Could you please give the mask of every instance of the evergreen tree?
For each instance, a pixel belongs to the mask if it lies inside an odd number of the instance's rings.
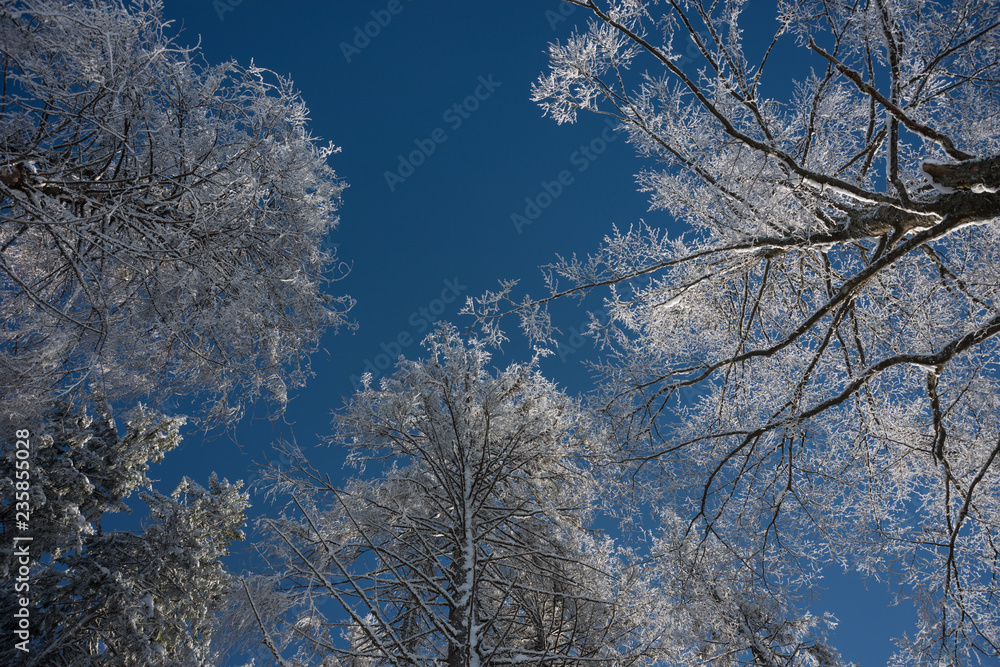
[[[12,616],[22,597],[29,599],[29,634],[24,643],[6,642],[0,649],[0,661],[13,665],[156,665],[187,666],[212,664],[211,636],[216,606],[233,582],[220,560],[232,541],[244,539],[240,530],[249,498],[235,485],[211,476],[207,489],[185,478],[170,497],[151,490],[148,467],[181,441],[177,431],[183,420],[166,418],[138,407],[128,415],[123,436],[106,410],[92,418],[83,411],[63,406],[53,411],[29,438],[34,454],[28,459],[18,459],[12,450],[0,462],[0,483],[6,490],[0,512],[3,536],[0,566],[6,576],[19,571],[21,559],[16,547],[27,544],[30,566],[26,592],[7,587],[0,591],[0,607],[6,610],[0,623],[4,636],[13,637],[17,622]],[[150,512],[140,532],[104,531],[100,522],[106,513],[129,510],[126,501],[138,489]],[[17,483],[27,481],[30,513],[26,531],[18,524]],[[31,536],[30,542],[14,542],[14,536]],[[28,460],[30,466],[18,468],[17,460]],[[28,470],[28,478],[18,478],[17,471]]]

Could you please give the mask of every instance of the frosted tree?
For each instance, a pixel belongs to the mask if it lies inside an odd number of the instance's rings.
[[[532,340],[556,339],[545,304],[555,299],[603,290],[608,317],[595,320],[592,332],[608,354],[600,366],[606,413],[616,424],[624,456],[650,475],[649,488],[685,510],[690,533],[726,545],[763,589],[804,587],[823,564],[836,563],[893,581],[920,609],[916,635],[900,640],[899,662],[936,664],[1000,656],[1000,387],[997,379],[1000,279],[1000,101],[998,97],[1000,6],[988,1],[873,0],[869,2],[779,1],[771,24],[746,20],[744,2],[570,0],[589,13],[589,25],[550,48],[551,69],[534,86],[533,97],[556,122],[572,122],[582,110],[612,117],[647,163],[638,180],[653,205],[687,226],[678,237],[644,224],[608,235],[597,253],[547,266],[550,294],[540,300],[515,296],[513,282],[469,305],[496,338],[500,316],[517,311]],[[795,62],[800,77],[792,81],[778,63]]]
[[[216,665],[211,636],[216,623],[215,612],[235,582],[220,562],[231,542],[241,539],[248,497],[239,486],[211,476],[208,490],[186,478],[170,497],[152,491],[147,467],[179,442],[178,421],[137,409],[127,416],[125,435],[119,435],[115,423],[104,412],[93,419],[80,410],[64,408],[49,415],[32,434],[34,452],[29,469],[30,542],[15,542],[13,537],[26,535],[16,525],[17,457],[11,452],[0,463],[0,484],[6,488],[0,508],[4,545],[0,566],[11,583],[22,561],[16,547],[28,546],[29,558],[28,590],[17,591],[12,584],[0,592],[0,607],[6,610],[20,609],[19,597],[29,597],[30,636],[22,641],[6,641],[0,651],[0,660],[11,665]],[[129,511],[125,501],[135,490],[146,488],[140,495],[151,511],[141,531],[103,531],[101,521],[106,512]],[[6,636],[13,639],[17,621],[10,612],[0,622]]]
[[[686,520],[670,512],[660,516],[658,535],[649,544],[650,578],[655,584],[659,619],[663,619],[660,642],[662,664],[727,666],[748,665],[775,667],[846,667],[837,650],[828,643],[827,634],[838,622],[830,613],[820,616],[796,609],[782,589],[758,586],[753,572],[745,567],[745,556],[713,536],[706,538],[690,531]]]
[[[7,446],[0,464],[0,480],[3,502],[0,506],[0,527],[3,539],[0,549],[0,576],[7,576],[16,569],[12,565],[13,537],[22,533],[16,528],[17,517],[16,492],[27,488],[32,553],[58,555],[82,547],[84,539],[93,534],[103,514],[129,511],[125,501],[136,490],[151,485],[147,475],[150,464],[157,462],[180,442],[179,429],[184,420],[150,413],[140,406],[124,416],[125,433],[120,435],[107,407],[92,416],[84,409],[75,409],[63,404],[54,408],[29,431],[30,458],[17,458],[17,450]]]
[[[425,340],[430,355],[423,361],[401,361],[396,374],[357,393],[336,420],[334,443],[349,448],[349,459],[367,474],[339,488],[307,462],[298,448],[286,447],[293,468],[268,474],[277,494],[291,499],[283,515],[263,521],[271,542],[264,555],[275,569],[276,590],[286,596],[285,613],[275,620],[258,613],[259,601],[268,597],[247,591],[248,617],[258,623],[276,658],[297,651],[283,664],[424,665],[578,665],[633,664],[649,655],[653,637],[649,599],[638,594],[642,584],[609,541],[588,528],[598,488],[587,457],[601,446],[576,404],[541,377],[533,365],[514,365],[494,375],[486,368],[489,356],[479,341],[465,342],[447,325]]]
[[[0,6],[0,59],[5,74],[0,106],[0,395],[7,394],[10,409],[27,415],[38,396],[74,397],[87,387],[98,388],[110,402],[143,396],[152,401],[181,392],[206,396],[213,421],[235,420],[246,400],[265,394],[280,411],[288,388],[300,385],[309,374],[308,357],[326,328],[343,325],[352,300],[322,293],[336,260],[323,241],[336,223],[335,209],[344,186],[326,162],[335,149],[318,144],[307,129],[307,110],[291,82],[257,66],[203,64],[196,49],[180,46],[163,17],[161,0],[68,3],[51,0],[16,0]]]

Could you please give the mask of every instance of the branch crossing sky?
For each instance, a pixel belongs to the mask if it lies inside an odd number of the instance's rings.
[[[199,44],[210,64],[234,59],[246,67],[252,63],[293,79],[310,109],[312,133],[343,148],[330,162],[348,186],[343,198],[340,227],[329,240],[351,269],[348,277],[330,286],[331,293],[352,295],[359,302],[352,313],[359,330],[327,336],[312,362],[316,375],[292,402],[284,420],[274,423],[249,414],[234,435],[203,439],[188,429],[185,443],[151,472],[163,492],[173,488],[184,474],[204,483],[212,470],[230,479],[253,480],[253,463],[275,458],[270,446],[278,437],[295,438],[315,464],[327,465],[332,476],[341,474],[342,452],[312,448],[329,430],[329,416],[359,386],[364,371],[378,378],[390,371],[398,355],[420,356],[419,342],[440,318],[467,328],[470,319],[456,315],[465,299],[496,287],[498,279],[521,278],[524,291],[538,295],[544,291],[538,267],[560,256],[592,252],[614,224],[625,229],[640,221],[678,233],[682,230],[663,211],[648,211],[646,196],[636,191],[635,175],[644,165],[625,140],[599,117],[583,115],[576,125],[557,126],[530,99],[530,85],[547,67],[547,43],[570,35],[572,26],[585,20],[583,11],[554,1],[456,2],[427,3],[409,0],[275,3],[262,0],[165,0],[165,15],[183,29],[181,43]],[[864,665],[883,665],[893,651],[889,638],[910,628],[905,609],[889,607],[884,583],[870,582],[870,592],[857,577],[832,573],[817,612],[830,610],[842,621],[832,640],[846,658]],[[542,371],[574,394],[592,386],[579,361],[595,352],[578,334],[587,323],[586,309],[599,311],[601,303],[592,296],[580,307],[564,303],[554,310],[564,337],[559,353],[543,361]],[[745,36],[751,44],[773,33],[774,10],[760,5],[757,15],[746,14]],[[495,358],[497,365],[527,360],[531,353],[511,322],[506,326],[511,340]],[[252,513],[271,510],[258,495]],[[772,81],[777,96],[786,83]]]

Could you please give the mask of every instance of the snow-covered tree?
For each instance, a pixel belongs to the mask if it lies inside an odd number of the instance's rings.
[[[285,613],[275,622],[259,612],[257,601],[268,597],[247,591],[247,603],[276,656],[298,651],[286,664],[422,665],[477,666],[513,664],[548,665],[633,664],[647,655],[651,640],[642,623],[655,628],[646,597],[635,594],[641,583],[609,541],[588,527],[598,489],[588,459],[601,445],[578,406],[528,364],[492,374],[486,366],[490,357],[480,342],[463,342],[451,326],[444,326],[425,340],[430,355],[423,361],[401,361],[396,374],[357,393],[337,419],[334,443],[349,448],[349,459],[367,474],[340,487],[310,465],[296,447],[285,446],[293,468],[268,472],[274,491],[291,499],[283,515],[263,521],[271,541],[265,555],[275,571],[276,590],[286,596]]]
[[[32,432],[33,456],[29,460],[29,514],[27,533],[15,521],[18,458],[11,451],[0,463],[0,484],[6,488],[0,510],[3,534],[2,570],[10,582],[24,560],[18,548],[27,546],[29,568],[24,591],[8,585],[0,593],[0,608],[7,610],[0,623],[6,637],[16,637],[13,610],[21,608],[20,597],[29,599],[29,637],[22,641],[7,641],[0,649],[0,660],[11,665],[57,665],[186,666],[216,664],[211,641],[216,609],[235,582],[220,561],[232,541],[241,539],[248,497],[238,485],[211,477],[208,490],[185,478],[170,497],[151,490],[147,466],[179,443],[178,421],[137,409],[128,416],[124,435],[119,436],[115,423],[106,413],[90,419],[83,411],[63,408],[51,415]],[[151,512],[141,531],[104,531],[101,522],[104,513],[129,510],[124,501],[139,488]],[[14,542],[18,535],[32,540]]]
[[[664,619],[660,642],[665,664],[729,667],[740,665],[776,667],[846,667],[837,650],[828,643],[827,633],[838,624],[832,615],[817,616],[806,610],[798,610],[783,590],[758,586],[753,572],[746,570],[744,557],[713,536],[706,539],[689,531],[687,522],[671,512],[662,518],[659,534],[650,544],[651,580],[655,581],[659,618]]]
[[[300,385],[309,373],[308,356],[327,327],[343,325],[352,300],[322,293],[336,259],[323,240],[336,224],[335,209],[344,186],[326,162],[335,149],[319,145],[307,129],[307,110],[291,82],[257,66],[204,65],[196,49],[180,46],[163,17],[161,0],[66,3],[58,0],[16,0],[0,4],[0,55],[5,77],[0,99],[0,391],[24,415],[40,396],[75,397],[86,387],[99,387],[109,402],[143,396],[152,401],[181,392],[208,396],[214,421],[234,420],[246,400],[266,394],[280,410],[288,387]]]
[[[83,409],[74,409],[63,403],[41,419],[38,427],[29,429],[29,459],[19,459],[15,448],[4,446],[4,456],[0,463],[0,482],[3,501],[0,505],[0,527],[2,531],[0,577],[16,570],[11,561],[13,537],[22,533],[16,527],[18,510],[15,500],[18,480],[29,494],[31,548],[33,553],[58,555],[83,546],[83,541],[93,534],[103,515],[110,512],[128,512],[125,500],[137,489],[150,486],[147,474],[150,464],[157,462],[180,442],[179,428],[185,420],[150,413],[141,406],[124,416],[126,427],[124,435],[120,435],[107,407],[91,416]],[[18,460],[29,463],[18,469]]]
[[[589,13],[589,25],[551,47],[551,69],[534,85],[533,96],[557,122],[572,122],[581,110],[614,117],[648,165],[638,178],[654,209],[664,209],[688,229],[674,238],[647,224],[610,234],[596,254],[548,266],[551,293],[541,300],[514,297],[512,283],[470,305],[494,336],[501,315],[518,310],[532,339],[553,339],[546,303],[552,299],[606,289],[607,318],[595,319],[593,332],[608,354],[601,363],[606,413],[615,417],[625,455],[656,476],[649,488],[669,500],[688,521],[691,533],[726,545],[763,589],[804,584],[823,564],[838,563],[892,581],[920,607],[916,636],[902,641],[898,661],[926,664],[964,664],[978,656],[1000,656],[1000,308],[1000,4],[987,0],[780,1],[769,26],[758,5],[680,0],[569,0]]]

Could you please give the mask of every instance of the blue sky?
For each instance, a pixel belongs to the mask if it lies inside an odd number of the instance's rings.
[[[419,342],[435,319],[448,319],[463,327],[470,323],[456,314],[465,298],[495,287],[499,278],[520,278],[526,292],[543,292],[538,267],[559,255],[593,251],[614,223],[623,228],[640,221],[678,233],[682,230],[664,212],[650,210],[633,177],[643,165],[623,138],[609,131],[600,118],[584,115],[576,125],[556,126],[529,98],[530,85],[547,66],[547,43],[566,36],[584,14],[553,1],[459,2],[376,1],[275,3],[262,0],[165,0],[165,16],[183,29],[181,42],[198,43],[210,64],[234,59],[244,66],[253,63],[291,77],[310,108],[312,133],[343,148],[330,162],[346,184],[339,229],[331,239],[353,270],[330,291],[355,297],[358,331],[326,336],[312,363],[317,376],[291,403],[283,423],[248,416],[234,434],[205,439],[188,430],[186,441],[152,472],[167,492],[186,474],[204,483],[212,470],[230,479],[251,479],[253,464],[273,457],[270,446],[279,437],[295,437],[314,462],[339,475],[342,455],[329,448],[309,451],[328,430],[330,412],[342,405],[364,370],[380,372],[395,355],[419,356]],[[904,613],[886,608],[885,584],[869,583],[870,592],[854,577],[833,576],[816,611],[831,610],[842,620],[834,641],[846,657],[863,665],[883,665],[893,650],[889,637],[909,628]],[[542,371],[573,393],[587,391],[590,380],[577,361],[589,353],[589,345],[564,358],[547,358]],[[584,308],[601,306],[593,300],[581,308],[561,307],[559,324],[568,335],[587,321]],[[529,358],[530,350],[514,331],[497,365]],[[774,16],[769,3],[748,26],[747,39],[773,31]],[[253,513],[268,510],[259,497]]]

